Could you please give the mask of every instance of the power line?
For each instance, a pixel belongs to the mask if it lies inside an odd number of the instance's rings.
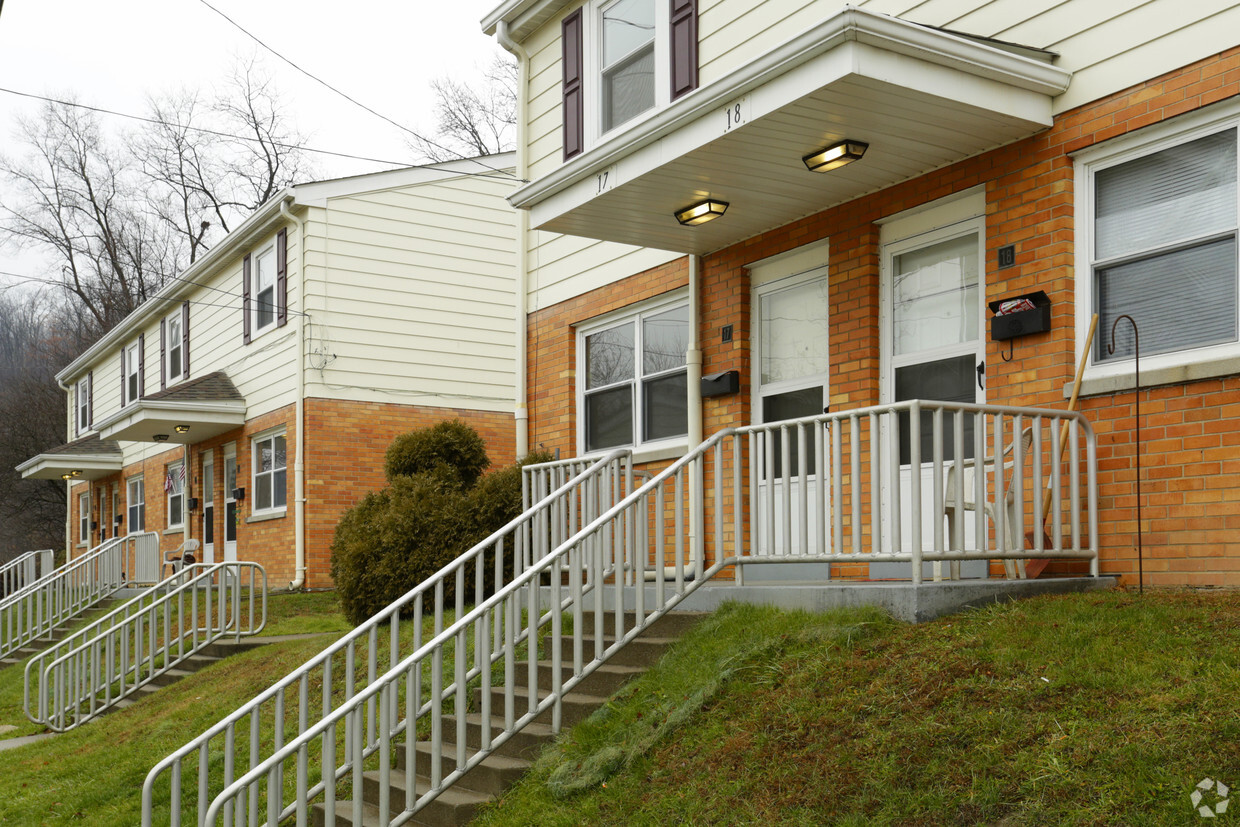
[[[489,170],[515,178],[515,175],[505,173],[475,158],[468,158],[453,150],[428,139],[411,129],[378,112],[298,65],[246,29],[226,14],[206,0],[198,0],[205,6],[214,12],[255,42],[299,72],[369,113],[424,142],[442,151],[456,155],[463,160],[469,160]]]

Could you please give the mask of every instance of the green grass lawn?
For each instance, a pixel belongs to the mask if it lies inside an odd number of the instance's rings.
[[[973,611],[919,626],[902,625],[872,611],[815,615],[731,606],[704,622],[654,670],[544,754],[532,774],[480,820],[483,825],[713,825],[1200,824],[1189,795],[1206,776],[1240,788],[1240,592],[1155,592],[1144,595],[1112,592],[1036,599]],[[1215,821],[1240,818],[1240,809]]]

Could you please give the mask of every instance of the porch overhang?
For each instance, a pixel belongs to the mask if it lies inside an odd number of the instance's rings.
[[[1036,133],[1052,125],[1052,99],[1066,89],[1071,75],[1048,64],[1049,53],[974,38],[848,7],[780,47],[629,127],[510,196],[514,206],[530,210],[533,228],[687,253],[708,253],[838,204]],[[801,158],[846,138],[870,145],[862,160],[828,173],[809,172]],[[708,198],[729,203],[725,216],[697,226],[681,226],[673,213]]]
[[[125,441],[179,444],[197,444],[244,425],[246,418],[246,402],[224,372],[216,372],[195,380],[188,381],[149,397],[139,399],[97,424],[101,438]]]
[[[115,441],[100,440],[98,436],[92,435],[37,455],[15,467],[24,479],[71,479],[77,481],[93,481],[121,471],[123,466],[123,456],[119,445]]]

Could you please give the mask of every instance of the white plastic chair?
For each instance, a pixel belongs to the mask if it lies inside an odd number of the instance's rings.
[[[971,499],[975,491],[975,475],[979,466],[973,458],[952,463],[947,470],[944,489],[944,516],[947,521],[947,538],[949,549],[956,536],[957,520],[964,517],[962,512],[977,511],[977,503]],[[997,532],[996,541],[1001,552],[1023,548],[1024,539],[1020,530],[1023,525],[1023,515],[1017,512],[1014,494],[1015,472],[1015,459],[1011,457],[1015,446],[1014,442],[1006,447],[1003,453],[1004,485],[1002,500],[1004,511],[1004,531]],[[1026,579],[1025,560],[1005,558],[1003,562],[1007,579]],[[1034,435],[1032,428],[1026,428],[1021,435],[1022,456],[1026,461],[1030,458]],[[992,525],[998,525],[996,501],[984,502],[983,508]],[[960,576],[960,561],[951,561],[949,578],[957,581]],[[985,474],[994,468],[995,456],[983,457],[981,468]],[[961,474],[962,496],[959,502],[956,497],[957,474]],[[934,580],[941,580],[941,562],[934,564]],[[995,493],[990,486],[985,489],[991,496]]]
[[[166,579],[165,571],[170,565],[173,575],[186,565],[192,564],[196,562],[195,554],[200,547],[200,541],[196,539],[188,539],[175,549],[164,554],[161,565],[160,580]]]

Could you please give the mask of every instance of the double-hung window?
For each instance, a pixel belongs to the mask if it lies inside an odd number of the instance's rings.
[[[254,281],[253,328],[256,334],[274,325],[276,320],[275,285],[275,253],[272,247],[255,256],[253,277]]]
[[[81,434],[86,433],[92,425],[92,414],[91,410],[92,400],[92,374],[88,374],[87,377],[77,383],[75,394],[75,411],[76,433]]]
[[[688,305],[663,304],[583,328],[578,332],[579,378],[579,415],[582,449],[588,452],[629,445],[636,446],[668,441],[687,435],[687,378],[686,353],[690,338]]]
[[[253,441],[252,448],[253,466],[254,514],[285,510],[287,501],[287,471],[286,440],[284,434],[274,434],[261,437]]]
[[[128,533],[133,534],[145,531],[145,512],[144,479],[141,475],[127,480]]]
[[[88,546],[90,538],[90,529],[91,507],[90,497],[88,493],[83,493],[78,496],[79,504],[79,543]]]
[[[169,464],[166,468],[165,482],[164,484],[167,500],[166,506],[167,510],[166,528],[170,529],[184,527],[184,490],[185,470],[184,460]]]
[[[141,397],[143,389],[142,370],[142,337],[125,347],[122,354],[123,380],[123,404],[128,405]]]
[[[601,131],[606,132],[654,106],[656,102],[656,0],[617,0],[602,8],[600,14],[601,36],[601,61],[599,77]]]
[[[166,317],[161,323],[162,386],[179,381],[188,377],[189,365],[188,353],[189,347],[189,302],[184,302],[179,311]]]
[[[1087,312],[1099,314],[1098,333],[1092,344],[1092,363],[1097,376],[1129,369],[1134,353],[1133,327],[1124,319],[1115,328],[1115,351],[1110,353],[1113,325],[1125,314],[1138,326],[1143,369],[1172,368],[1240,355],[1240,272],[1237,255],[1238,203],[1237,151],[1240,117],[1204,122],[1198,117],[1168,125],[1108,152],[1105,146],[1078,159],[1078,184],[1091,198],[1088,208],[1077,211],[1089,222],[1077,239],[1088,239],[1079,283],[1089,298],[1079,306],[1078,331]]]

